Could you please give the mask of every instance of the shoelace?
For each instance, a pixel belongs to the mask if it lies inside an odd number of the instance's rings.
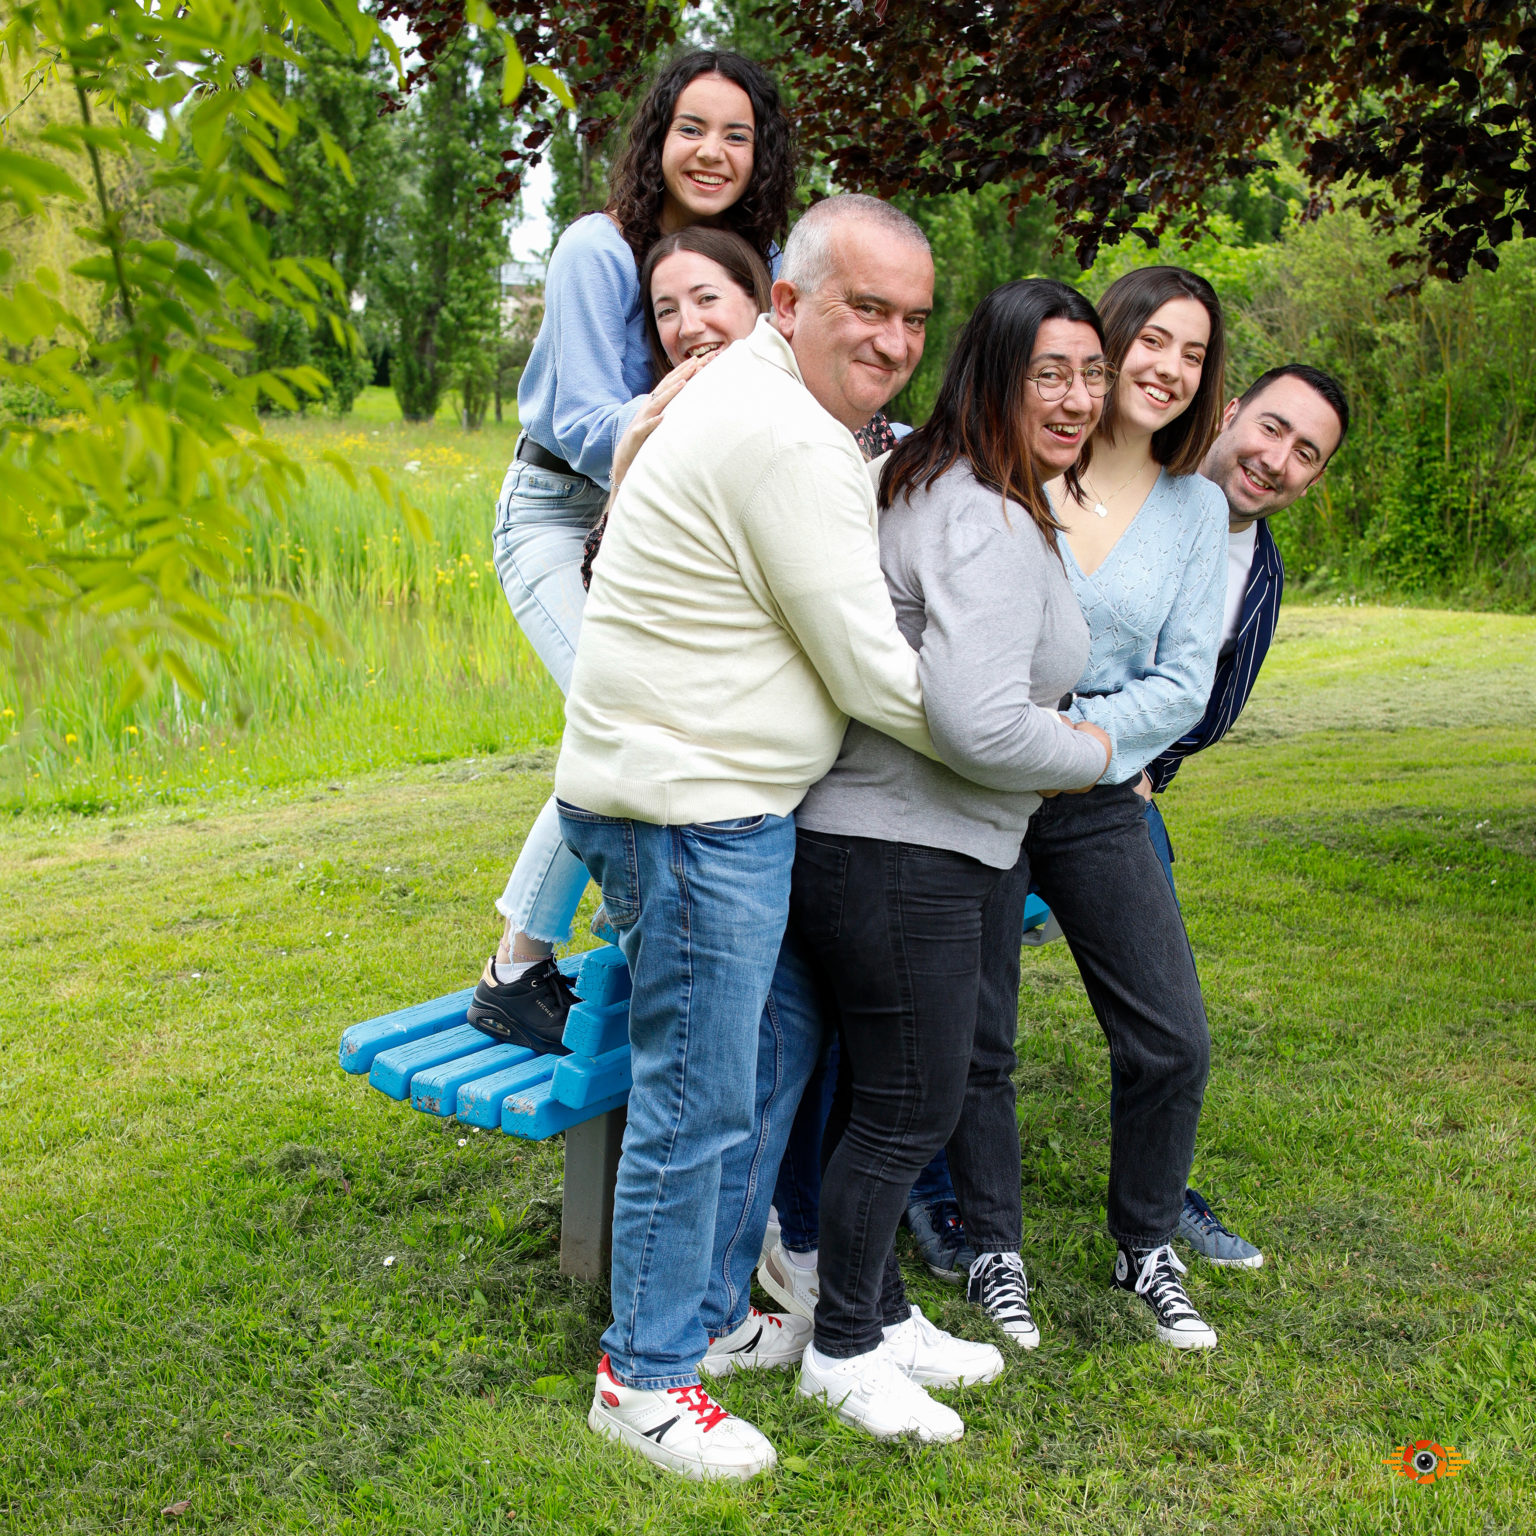
[[[936,1230],[945,1237],[963,1239],[963,1224],[957,1205],[947,1204],[940,1208],[941,1214],[935,1224]]]
[[[983,1305],[1001,1320],[1012,1318],[1032,1320],[1027,1306],[1028,1288],[1026,1275],[1020,1256],[1014,1253],[1001,1253],[992,1257],[980,1275],[983,1291]]]
[[[729,1417],[729,1411],[714,1401],[701,1383],[688,1386],[668,1389],[668,1394],[674,1397],[682,1408],[693,1413],[700,1428],[704,1431],[710,1430],[723,1420]]]
[[[1159,1312],[1172,1319],[1184,1316],[1199,1317],[1176,1276],[1187,1272],[1187,1268],[1179,1259],[1170,1245],[1166,1244],[1149,1252],[1142,1261],[1134,1289],[1137,1295],[1143,1295],[1150,1291],[1153,1303]]]
[[[1205,1235],[1233,1235],[1216,1214],[1205,1199],[1192,1191],[1186,1195],[1186,1212],[1191,1205],[1194,1209],[1194,1216],[1190,1220]]]

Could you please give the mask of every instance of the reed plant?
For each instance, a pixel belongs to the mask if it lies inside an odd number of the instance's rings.
[[[285,447],[306,466],[306,484],[282,522],[252,513],[239,556],[246,601],[237,604],[221,648],[197,657],[198,699],[165,677],[157,689],[130,700],[105,627],[83,616],[39,636],[21,631],[0,663],[0,802],[12,810],[53,803],[83,809],[186,796],[527,747],[556,739],[561,721],[561,697],[511,619],[490,555],[495,496],[516,435],[512,424],[468,435],[447,422],[419,425],[305,419],[278,425]],[[366,483],[353,490],[324,457],[333,453],[358,468],[381,467],[409,490],[431,531],[415,535]]]

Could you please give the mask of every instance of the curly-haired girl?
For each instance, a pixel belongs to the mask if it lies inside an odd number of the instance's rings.
[[[786,231],[795,178],[792,132],[772,80],[759,66],[738,54],[704,49],[684,55],[661,70],[638,107],[614,171],[606,210],[579,219],[562,235],[551,257],[545,284],[545,315],[519,388],[520,437],[498,500],[493,546],[498,574],[518,624],[564,693],[569,683],[584,599],[581,571],[584,539],[603,509],[618,443],[648,400],[654,376],[638,267],[658,237],[701,223],[734,231],[770,263]],[[497,907],[506,921],[501,946],[484,968],[468,1017],[488,1033],[542,1050],[558,1050],[571,995],[552,960],[553,944],[566,941],[588,874],[562,841],[552,800],[536,820]],[[668,384],[675,387],[701,364],[695,360],[674,371]]]

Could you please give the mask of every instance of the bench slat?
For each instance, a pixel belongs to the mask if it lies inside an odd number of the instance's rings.
[[[474,991],[470,988],[353,1025],[342,1034],[339,1052],[340,1066],[347,1072],[357,1074],[369,1072],[379,1052],[430,1036],[463,1024]]]
[[[598,1057],[628,1044],[629,1003],[627,999],[616,1003],[598,1004],[583,1000],[575,1005],[568,1016],[562,1039],[569,1050],[579,1056]]]
[[[596,1005],[603,1005],[625,1002],[631,994],[632,984],[630,974],[621,952],[615,946],[606,944],[581,954],[575,981],[576,994],[584,1001]]]
[[[503,1106],[501,1125],[506,1134],[523,1139],[542,1140],[621,1106],[627,1101],[628,1090],[580,1108],[573,1108],[558,1101],[553,1094],[551,1080],[510,1095]]]
[[[501,1127],[503,1106],[511,1093],[548,1080],[559,1058],[546,1054],[536,1055],[531,1054],[521,1062],[464,1083],[458,1090],[455,1111],[460,1121],[488,1129]]]
[[[417,1071],[411,1080],[410,1095],[412,1107],[419,1111],[445,1118],[455,1113],[458,1091],[466,1083],[485,1077],[493,1071],[514,1066],[530,1059],[534,1053],[526,1047],[500,1043],[487,1050],[476,1049],[433,1067]]]
[[[497,1043],[470,1025],[464,1024],[431,1036],[394,1047],[377,1055],[369,1072],[369,1085],[397,1101],[408,1098],[412,1078],[418,1072],[476,1051],[483,1052]]]
[[[620,1093],[627,1093],[631,1085],[630,1049],[627,1043],[620,1048],[606,1052],[595,1059],[574,1055],[560,1058],[552,1077],[554,1098],[571,1108],[585,1108]]]

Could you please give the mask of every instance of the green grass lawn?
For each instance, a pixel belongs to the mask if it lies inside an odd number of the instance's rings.
[[[352,1020],[468,984],[495,933],[490,904],[548,784],[548,753],[385,767],[260,790],[224,784],[188,806],[143,802],[107,816],[31,810],[8,821],[0,842],[0,1523],[4,1531],[878,1533],[1520,1533],[1536,1530],[1536,1256],[1532,1095],[1536,1066],[1536,619],[1379,609],[1292,608],[1239,736],[1187,766],[1164,802],[1216,1045],[1195,1177],[1268,1257],[1257,1273],[1190,1267],[1192,1297],[1222,1335],[1217,1351],[1185,1359],[1151,1341],[1149,1320],[1108,1290],[1106,1053],[1063,945],[1026,953],[1019,1047],[1027,1256],[1045,1342],[992,1387],[952,1395],[969,1428],[961,1444],[930,1452],[867,1441],[794,1395],[790,1377],[730,1381],[721,1394],[773,1436],[781,1469],[752,1485],[695,1487],[650,1471],[583,1427],[606,1295],[557,1274],[560,1150],[425,1120],[337,1070],[336,1038]],[[1471,1462],[1458,1478],[1416,1487],[1382,1464],[1405,1439],[1454,1444]],[[913,1294],[948,1328],[988,1336],[958,1295],[909,1268]]]

